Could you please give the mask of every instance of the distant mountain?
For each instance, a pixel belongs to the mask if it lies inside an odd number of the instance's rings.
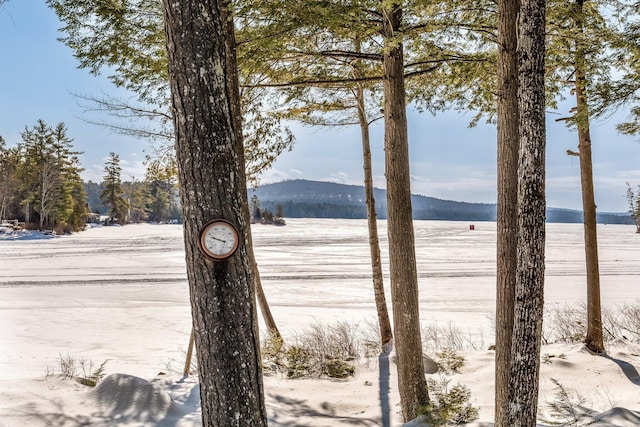
[[[363,186],[304,180],[290,180],[277,183],[268,184],[249,190],[249,199],[255,194],[260,201],[262,207],[273,212],[280,203],[287,218],[351,218],[355,219],[366,218],[365,190]],[[424,220],[492,221],[496,220],[496,204],[491,204],[450,201],[419,195],[412,195],[413,219]],[[547,208],[547,222],[582,223],[582,212],[575,210]],[[623,224],[634,222],[627,213],[600,213],[598,217],[598,223]],[[386,219],[386,190],[374,189],[378,218]]]

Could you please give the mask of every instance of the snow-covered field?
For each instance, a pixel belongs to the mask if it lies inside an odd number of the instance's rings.
[[[181,226],[141,224],[122,227],[98,227],[70,236],[47,236],[0,233],[0,426],[200,426],[197,380],[181,376],[182,366],[191,328]],[[290,338],[316,323],[328,324],[340,321],[370,323],[376,317],[371,284],[366,220],[288,219],[285,227],[254,225],[252,231],[264,289],[282,334]],[[493,352],[487,349],[493,342],[493,314],[495,310],[495,223],[476,223],[473,232],[465,222],[415,221],[415,228],[422,323],[459,328],[477,349],[464,352],[466,363],[454,380],[471,388],[471,403],[480,409],[480,421],[474,425],[486,425],[493,417]],[[289,380],[280,375],[266,376],[265,389],[270,426],[355,426],[401,425],[394,372],[391,368],[389,420],[381,413],[378,362],[375,358],[358,364],[356,377],[343,381],[319,380]],[[596,357],[584,352],[579,345],[553,345],[542,349],[550,357],[542,364],[540,410],[543,416],[554,395],[554,379],[583,399],[583,406],[605,413],[599,426],[640,426],[640,389],[640,345],[620,341],[608,346],[609,357]],[[640,238],[631,226],[599,225],[600,265],[603,306],[611,308],[640,301]],[[581,224],[547,224],[546,307],[576,303],[586,298]],[[105,364],[107,379],[94,390],[58,376],[60,360],[70,357]],[[386,236],[385,222],[379,222],[385,260]]]

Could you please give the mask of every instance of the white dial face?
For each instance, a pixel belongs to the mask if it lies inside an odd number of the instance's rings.
[[[238,245],[238,237],[237,233],[232,225],[226,222],[220,221],[215,221],[208,225],[201,236],[201,245],[205,252],[212,257],[222,259],[231,255],[236,249]]]

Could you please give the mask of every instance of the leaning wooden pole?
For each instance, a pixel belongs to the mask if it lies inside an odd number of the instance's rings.
[[[263,289],[257,263],[254,259],[253,266],[257,301],[270,337],[273,338],[282,339],[282,337],[272,315],[272,314]]]
[[[263,290],[259,274],[257,263],[254,261],[253,265],[254,267],[256,294],[256,298],[258,303],[270,336],[282,339],[282,337],[278,329],[271,312]],[[185,377],[190,375],[190,370],[194,345],[194,332],[192,327],[189,341],[183,373]]]
[[[185,363],[183,374],[185,378],[186,377],[190,375],[190,371],[192,359],[193,350],[194,346],[194,331],[193,327],[192,327],[188,346]]]

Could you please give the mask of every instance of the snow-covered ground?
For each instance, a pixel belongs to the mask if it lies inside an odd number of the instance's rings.
[[[0,232],[0,426],[200,426],[198,383],[193,377],[183,379],[181,373],[191,327],[181,226],[141,224],[122,227],[97,227],[71,236],[45,236]],[[366,220],[288,219],[285,227],[253,225],[252,232],[263,285],[275,319],[284,335],[290,338],[316,323],[328,324],[340,321],[368,324],[376,317],[371,284]],[[415,221],[415,228],[422,323],[459,328],[475,348],[463,352],[467,362],[453,380],[467,386],[472,392],[471,403],[480,409],[480,421],[474,425],[486,425],[493,417],[493,352],[487,349],[493,342],[493,319],[495,308],[495,223],[476,223],[473,231],[466,222]],[[357,426],[401,425],[393,365],[391,371],[389,401],[391,413],[388,425],[382,414],[378,359],[360,362],[355,377],[342,381],[310,379],[290,380],[279,374],[265,377],[265,390],[270,426]],[[640,377],[640,345],[619,341],[608,346],[608,357],[591,356],[578,345],[556,344],[543,348],[546,363],[542,363],[540,409],[542,419],[554,397],[555,379],[587,407],[604,414],[597,426],[640,426]],[[611,308],[640,301],[640,239],[632,226],[599,225],[600,265],[603,306]],[[547,224],[546,307],[576,303],[586,298],[581,224]],[[84,359],[98,365],[106,360],[106,379],[94,390],[58,376],[61,358]],[[386,222],[379,222],[385,262]]]

